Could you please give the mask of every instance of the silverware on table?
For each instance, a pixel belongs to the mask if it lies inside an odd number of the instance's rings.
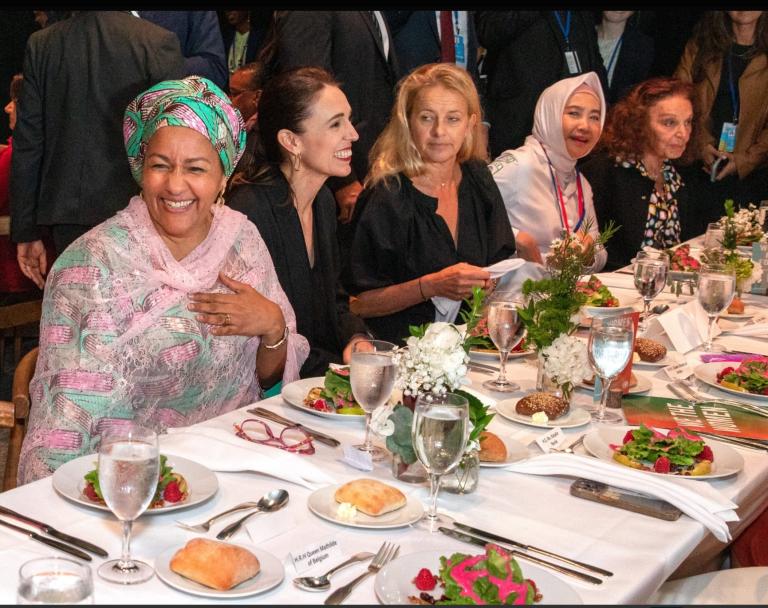
[[[479,362],[474,361],[470,361],[469,366],[488,371],[498,373],[500,368],[495,366]]]
[[[470,533],[481,536],[493,541],[508,544],[523,550],[538,553],[588,570],[606,576],[613,576],[612,572],[597,566],[592,565],[531,545],[529,545],[489,532],[460,523],[454,522],[454,526]]]
[[[594,576],[559,565],[509,547],[504,547],[512,555],[520,559],[526,560],[551,569],[566,575],[597,585],[603,584],[602,580]],[[485,547],[489,540],[455,529],[443,527],[442,526],[437,529],[444,534],[465,542],[479,546]]]
[[[483,367],[480,367],[475,364],[471,362],[470,362],[468,366],[470,370],[472,370],[478,373],[488,375],[494,375],[497,373],[492,371],[491,371]]]
[[[189,524],[176,520],[176,524],[181,527],[190,531],[204,533],[208,532],[212,523],[221,518],[232,513],[239,511],[258,507],[258,501],[249,501],[237,505],[227,510],[217,514],[211,517],[207,520],[199,524]]]
[[[316,576],[306,576],[298,577],[293,579],[294,584],[301,589],[315,592],[327,590],[331,587],[330,578],[337,572],[355,563],[373,558],[374,554],[370,552],[361,552],[352,556],[348,559],[338,564],[323,574]]]
[[[379,571],[392,559],[396,556],[399,550],[399,545],[392,543],[384,542],[368,567],[367,571],[357,577],[345,585],[339,588],[329,595],[324,602],[325,605],[333,605],[341,603],[362,580]]]
[[[289,500],[289,493],[284,489],[273,490],[265,494],[258,502],[255,510],[229,525],[224,528],[217,534],[216,538],[220,540],[227,540],[236,532],[247,519],[256,514],[273,512],[278,510],[285,506]]]
[[[756,405],[732,399],[713,396],[703,394],[696,391],[688,384],[682,380],[678,380],[667,384],[667,388],[681,398],[694,404],[703,403],[720,403],[741,409],[760,416],[768,417],[768,408],[761,407]]]
[[[53,537],[73,545],[102,557],[108,557],[107,551],[83,539],[78,538],[62,532],[49,525],[12,510],[6,507],[0,506],[0,514],[14,518],[22,522],[32,526]]]
[[[271,421],[290,427],[300,428],[316,440],[332,447],[338,447],[341,442],[330,436],[310,428],[304,425],[287,419],[273,412],[262,407],[258,407],[247,410],[248,413],[265,418]]]
[[[583,442],[586,435],[587,434],[583,434],[570,444],[564,448],[560,449],[556,448],[550,448],[550,451],[558,452],[563,453],[574,453],[574,448]]]
[[[92,557],[88,554],[72,546],[57,540],[43,536],[33,531],[21,527],[1,519],[0,524],[23,534],[32,539],[47,545],[86,561],[92,561]]]
[[[715,440],[720,441],[742,447],[753,449],[768,451],[768,443],[762,441],[739,437],[726,436],[712,433],[699,431],[698,430],[694,432],[699,435],[708,437]]]

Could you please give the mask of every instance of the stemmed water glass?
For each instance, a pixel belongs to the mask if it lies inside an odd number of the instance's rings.
[[[648,252],[642,251],[637,253],[634,264],[634,285],[644,299],[644,309],[637,333],[644,333],[647,329],[647,322],[649,314],[649,308],[652,301],[665,287],[669,264],[669,257],[664,252]]]
[[[723,226],[718,222],[712,222],[708,224],[703,243],[704,249],[718,249],[722,248],[722,243],[725,233]]]
[[[614,413],[606,411],[606,403],[610,385],[613,380],[626,366],[632,356],[633,346],[633,324],[631,316],[621,316],[610,317],[593,319],[589,334],[588,353],[590,363],[596,374],[600,377],[601,389],[599,407],[590,415],[595,422],[609,423],[617,423],[622,421],[621,417]]]
[[[709,318],[708,332],[704,350],[710,352],[721,349],[713,346],[713,339],[714,325],[719,314],[726,310],[731,303],[735,290],[735,273],[733,268],[718,264],[703,264],[699,270],[698,281],[697,300]]]
[[[393,357],[397,347],[393,344],[385,341],[369,339],[361,339],[354,343],[351,357],[350,372],[350,382],[353,395],[358,403],[365,412],[366,418],[366,431],[364,443],[354,447],[371,455],[372,461],[380,461],[385,458],[386,452],[372,443],[370,427],[372,413],[377,408],[386,403],[392,393],[396,377],[396,367]]]
[[[486,308],[488,334],[494,344],[499,351],[500,363],[500,369],[497,378],[483,382],[483,387],[500,392],[512,392],[521,389],[518,384],[506,379],[506,362],[510,351],[518,345],[525,335],[525,328],[519,316],[518,307],[522,306],[522,302],[514,298],[511,292],[502,292],[494,295]]]
[[[149,506],[156,492],[159,476],[159,451],[157,434],[152,430],[132,423],[103,432],[98,454],[98,474],[101,493],[108,507],[123,524],[122,558],[106,562],[99,567],[98,574],[107,581],[125,584],[141,583],[152,577],[154,569],[146,563],[132,559],[130,555],[130,541],[132,524]]]
[[[428,472],[430,480],[430,507],[423,520],[431,532],[436,532],[439,526],[451,522],[444,517],[437,515],[437,499],[442,476],[453,469],[459,464],[467,444],[469,433],[469,421],[468,401],[460,395],[452,393],[430,394],[419,396],[416,402],[412,430],[412,440],[416,455]]]

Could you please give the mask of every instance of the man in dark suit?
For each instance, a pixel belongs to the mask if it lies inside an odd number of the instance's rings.
[[[50,226],[56,248],[59,253],[79,236],[126,206],[131,196],[138,193],[125,156],[122,128],[123,115],[127,105],[135,96],[161,80],[180,77],[183,73],[183,57],[175,34],[124,11],[80,11],[71,18],[34,33],[28,40],[24,62],[24,80],[19,101],[11,177],[11,238],[18,243],[18,259],[23,272],[42,288],[48,264],[39,226]]]
[[[368,169],[368,153],[388,121],[394,100],[394,88],[400,75],[392,37],[385,20],[377,11],[278,11],[276,17],[277,52],[274,59],[276,71],[280,72],[299,66],[320,66],[331,72],[340,83],[352,109],[353,124],[360,137],[353,143],[352,170],[348,177],[328,179],[328,185],[334,193],[340,211],[339,221],[344,224],[348,223]],[[340,238],[343,242],[347,235],[340,229]]]
[[[486,48],[485,70],[488,76],[486,103],[490,125],[490,144],[492,155],[496,157],[505,150],[519,147],[532,130],[534,109],[539,96],[544,89],[561,79],[590,71],[598,73],[605,92],[607,86],[605,70],[598,50],[593,13],[589,11],[482,11],[475,14],[479,43]]]

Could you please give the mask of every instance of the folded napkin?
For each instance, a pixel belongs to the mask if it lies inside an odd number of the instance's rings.
[[[203,428],[188,427],[184,428],[169,428],[167,434],[159,436],[161,453],[178,456],[199,462],[212,470],[226,472],[253,471],[273,476],[312,489],[337,482],[336,480],[308,460],[311,456],[299,455],[277,448],[258,444],[239,438],[232,432],[222,429],[207,427]]]
[[[649,324],[649,328],[644,337],[655,339],[662,334],[666,335],[674,349],[680,353],[687,353],[705,342],[708,334],[709,318],[697,301],[693,300],[680,306],[675,307],[664,314],[652,318]],[[719,335],[721,331],[716,324],[713,330],[713,337]]]
[[[573,454],[551,453],[545,455],[514,463],[504,468],[510,471],[520,473],[542,475],[565,475],[584,478],[629,490],[643,493],[666,501],[674,505],[686,514],[706,526],[719,541],[726,542],[732,538],[726,522],[739,520],[735,511],[736,505],[707,483],[676,479],[643,472],[593,458]]]
[[[461,301],[454,300],[441,296],[436,296],[431,299],[436,310],[435,317],[435,321],[440,321],[452,323],[455,319],[461,306]],[[496,279],[516,270],[528,263],[524,260],[519,258],[509,258],[492,265],[484,268],[484,270],[489,271],[491,279]]]
[[[768,322],[763,323],[758,323],[746,324],[741,326],[725,330],[722,332],[730,335],[745,336],[768,339]]]
[[[758,339],[750,337],[732,336],[721,335],[717,340],[717,344],[721,345],[730,350],[759,355],[768,356],[768,340]]]

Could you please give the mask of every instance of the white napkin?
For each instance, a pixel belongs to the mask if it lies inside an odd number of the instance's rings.
[[[431,298],[433,304],[436,310],[435,317],[435,321],[440,321],[452,323],[455,319],[461,306],[461,301],[454,300],[441,296],[436,296]],[[527,263],[525,260],[518,258],[508,258],[483,269],[489,272],[491,279],[496,279],[516,270]]]
[[[726,542],[732,538],[726,522],[739,520],[735,510],[738,506],[726,498],[718,491],[705,482],[695,482],[688,480],[678,480],[650,474],[596,459],[573,454],[551,453],[545,455],[514,463],[504,468],[513,472],[542,475],[565,475],[584,478],[629,490],[643,493],[666,501],[674,505],[686,514],[706,526],[719,541]]]
[[[727,336],[721,335],[716,343],[732,350],[740,352],[749,353],[765,356],[768,356],[768,341],[755,339],[746,337],[732,336]]]
[[[763,323],[758,323],[746,324],[732,329],[724,330],[723,332],[731,335],[746,336],[750,336],[758,338],[768,339],[768,322]]]
[[[334,483],[337,481],[308,460],[311,456],[294,454],[277,448],[246,441],[226,430],[208,427],[204,428],[185,427],[187,428],[168,428],[168,434],[159,436],[161,452],[178,456],[200,462],[213,470],[225,472],[253,471],[273,476],[312,489]]]
[[[664,314],[652,318],[645,336],[653,339],[662,330],[666,334],[675,350],[681,353],[687,353],[700,345],[707,339],[709,319],[697,301],[693,300],[683,305],[675,307]],[[713,336],[719,335],[722,331],[715,325]]]

